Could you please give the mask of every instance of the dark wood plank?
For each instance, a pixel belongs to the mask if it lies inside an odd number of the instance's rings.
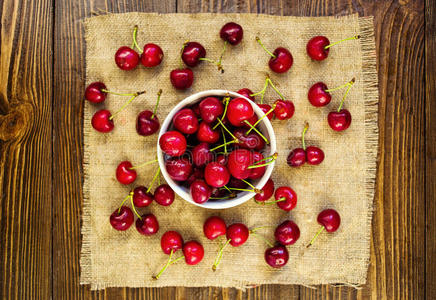
[[[52,161],[51,151],[52,137],[52,19],[51,1],[47,0],[31,1],[21,1],[5,0],[0,2],[1,29],[0,46],[0,190],[1,197],[0,212],[0,299],[49,299],[51,295],[51,256],[52,248],[51,237],[52,213],[51,209]]]

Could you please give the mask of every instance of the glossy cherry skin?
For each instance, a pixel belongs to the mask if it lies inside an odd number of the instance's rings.
[[[146,67],[154,67],[160,64],[162,61],[164,55],[162,50],[158,45],[151,43],[144,45],[143,52],[141,55],[141,63]]]
[[[279,47],[275,49],[273,53],[275,57],[271,57],[269,61],[269,66],[272,71],[278,73],[284,73],[288,71],[292,66],[293,62],[293,57],[291,53],[290,53],[288,49],[281,47]]]
[[[214,157],[213,152],[212,154],[209,150],[209,144],[204,142],[203,142],[195,146],[192,150],[192,156],[193,162],[196,166],[201,167],[205,166],[207,164],[212,161],[213,161]]]
[[[187,89],[191,87],[194,79],[194,75],[191,69],[187,68],[183,68],[185,69],[176,69],[170,72],[170,79],[172,84],[175,89],[182,90]]]
[[[154,198],[156,202],[160,205],[164,206],[168,206],[172,204],[173,203],[175,198],[175,194],[173,190],[170,186],[166,184],[162,184],[155,189],[154,194]]]
[[[199,128],[196,135],[198,140],[198,141],[207,143],[211,144],[215,143],[219,140],[220,136],[219,129],[213,130],[213,125],[209,124],[205,122],[201,122],[199,126]]]
[[[204,174],[205,174],[205,179],[208,185],[219,188],[220,187],[222,187],[228,183],[230,179],[230,174],[227,168],[223,165],[217,162],[211,162],[206,166]]]
[[[118,181],[122,184],[127,185],[132,183],[136,180],[137,174],[137,173],[134,169],[130,169],[134,166],[128,161],[122,161],[118,166],[116,170],[116,177]]]
[[[187,147],[187,143],[186,139],[180,132],[176,131],[167,131],[161,136],[159,140],[159,144],[163,152],[171,156],[180,156],[185,153]]]
[[[221,154],[217,156],[216,161],[217,162],[223,165],[226,165],[228,160],[228,157],[225,155]]]
[[[309,89],[308,94],[308,99],[311,104],[316,107],[320,107],[325,106],[329,104],[331,100],[331,94],[325,91],[328,89],[326,84],[322,82],[317,82]]]
[[[175,231],[167,231],[162,235],[161,240],[161,247],[163,252],[168,255],[172,252],[170,251],[173,250],[173,253],[182,248],[183,244],[183,239],[181,235],[177,232]]]
[[[147,188],[143,186],[137,186],[133,191],[133,202],[136,207],[145,207],[149,206],[152,202],[153,200],[153,194],[149,192],[147,192]]]
[[[264,256],[267,263],[269,265],[274,268],[280,268],[286,265],[289,259],[289,255],[288,251],[286,247],[282,245],[277,245],[275,246],[267,249]]]
[[[221,218],[217,216],[210,216],[205,222],[203,228],[204,235],[210,240],[214,240],[218,237],[226,234],[226,230],[227,228],[224,220]]]
[[[185,108],[176,113],[173,118],[173,124],[176,129],[181,132],[185,134],[191,134],[195,133],[198,129],[199,125],[197,116],[195,114],[192,109],[186,108]]]
[[[239,143],[235,143],[236,146],[247,149],[256,150],[262,150],[265,146],[265,142],[258,134],[253,131],[252,131],[247,135],[246,136],[247,129],[245,128],[238,128],[233,131],[234,136],[238,139]]]
[[[326,231],[329,232],[334,232],[339,228],[341,220],[339,215],[337,211],[333,209],[325,209],[318,214],[317,220],[320,225],[324,226]]]
[[[257,104],[258,106],[265,114],[270,111],[272,107],[268,104]],[[274,115],[274,111],[273,111],[267,115],[267,118],[270,120],[272,120],[275,114]]]
[[[324,159],[324,152],[319,148],[314,146],[310,146],[306,148],[306,160],[308,164],[313,165],[319,165]]]
[[[192,172],[188,179],[187,178],[186,183],[185,181],[186,186],[190,187],[190,186],[195,180],[200,179],[204,179],[204,171],[203,169],[198,167],[194,167]]]
[[[321,61],[327,58],[329,53],[329,48],[326,49],[324,48],[330,44],[330,42],[327,37],[323,36],[315,36],[308,41],[306,48],[308,56],[312,59],[317,61]]]
[[[139,113],[137,119],[136,126],[136,130],[138,134],[144,136],[148,136],[153,134],[158,131],[160,127],[160,123],[158,117],[155,115],[153,115],[153,111],[146,110]]]
[[[201,179],[196,179],[190,186],[190,191],[192,198],[195,203],[201,204],[207,202],[211,196],[211,188],[207,185],[205,181]]]
[[[290,220],[286,220],[278,226],[277,227],[274,234],[276,241],[285,246],[294,244],[299,238],[300,236],[300,231],[298,225],[294,222]]]
[[[336,131],[342,131],[346,130],[350,126],[352,119],[351,115],[349,111],[345,109],[341,109],[339,112],[335,111],[330,112],[328,115],[328,123],[331,128]]]
[[[132,224],[134,220],[134,216],[132,211],[129,207],[125,206],[122,206],[119,213],[118,214],[119,209],[118,208],[111,214],[110,219],[110,223],[114,229],[121,231],[124,231],[128,229]]]
[[[306,153],[304,149],[302,148],[294,148],[289,154],[287,158],[287,164],[292,167],[298,167],[302,165],[306,162]]]
[[[201,61],[200,58],[204,58],[206,55],[206,51],[205,49],[200,43],[196,42],[188,42],[184,47],[182,53],[182,59],[185,64],[190,67],[194,67],[198,65]]]
[[[138,65],[140,57],[139,57],[138,53],[129,47],[125,46],[119,48],[115,54],[115,61],[118,67],[123,70],[131,70],[135,68]]]
[[[274,113],[277,119],[281,120],[290,119],[294,115],[295,109],[294,105],[291,101],[285,100],[278,100],[275,102],[276,106],[274,110]]]
[[[138,231],[140,233],[147,236],[156,234],[158,232],[159,228],[159,224],[157,218],[152,214],[145,214],[141,216],[141,219],[137,219],[135,224]]]
[[[104,83],[100,82],[94,82],[87,86],[87,87],[85,91],[85,99],[93,103],[100,103],[104,101],[105,101],[107,93],[102,91],[107,89]]]
[[[250,95],[254,94],[251,90],[247,88],[245,88],[238,90],[237,93],[253,101],[255,101],[255,97]]]
[[[232,45],[236,45],[240,43],[243,37],[243,29],[239,24],[232,22],[228,22],[230,23],[227,23],[222,27],[220,31],[220,38]]]
[[[103,109],[98,111],[93,115],[91,122],[93,128],[98,131],[103,133],[107,133],[113,130],[114,126],[113,120],[110,119],[111,115],[110,111]]]
[[[188,159],[184,158],[175,158],[168,160],[165,162],[165,166],[168,173],[171,178],[176,181],[186,181],[189,177],[192,172],[192,165],[190,161]]]
[[[246,99],[242,98],[234,98],[229,102],[226,116],[230,123],[234,126],[242,126],[244,125],[244,121],[249,119],[254,115],[254,111],[251,105]]]
[[[207,97],[200,102],[199,107],[200,115],[203,121],[207,123],[211,123],[215,121],[218,117],[222,115],[224,111],[224,107],[220,100],[218,98],[214,97]]]
[[[245,149],[236,149],[229,154],[227,166],[231,175],[238,179],[247,179],[251,172],[251,169],[248,169],[249,166],[253,164],[253,155],[249,150]]]
[[[251,169],[251,172],[248,178],[253,180],[256,179],[260,178],[264,175],[266,170],[266,166],[262,166],[264,167],[260,167]],[[253,152],[253,162],[255,163],[258,161],[263,159],[265,157],[259,152]]]
[[[262,189],[261,188],[261,193],[256,194],[253,198],[257,201],[265,201],[271,198],[274,193],[274,183],[272,179],[270,177],[266,183]]]
[[[286,201],[281,201],[276,203],[278,207],[286,211],[289,211],[295,208],[297,203],[297,195],[294,190],[289,187],[284,186],[286,187],[280,187],[276,190],[274,195],[276,200],[278,200],[284,197]]]
[[[202,245],[199,242],[195,241],[187,241],[183,246],[183,256],[184,254],[186,264],[191,265],[195,265],[201,262],[204,256],[204,249]]]
[[[232,240],[229,242],[232,246],[237,247],[243,245],[247,240],[249,236],[249,230],[244,224],[240,223],[236,223],[227,227],[226,236],[228,240]]]

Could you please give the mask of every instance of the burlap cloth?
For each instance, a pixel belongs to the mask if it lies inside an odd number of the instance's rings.
[[[147,94],[140,96],[125,110],[115,118],[115,129],[109,134],[101,134],[92,129],[90,120],[95,110],[106,107],[115,112],[127,98],[109,95],[104,104],[95,106],[85,102],[84,119],[84,175],[83,240],[81,258],[81,284],[91,284],[92,290],[115,286],[144,287],[181,286],[212,286],[244,288],[254,284],[309,284],[340,283],[357,285],[365,283],[370,253],[370,236],[378,141],[377,110],[378,97],[375,47],[372,18],[360,18],[356,15],[340,17],[295,17],[246,14],[166,14],[127,13],[94,17],[85,20],[87,82],[103,81],[109,89],[123,92],[147,90]],[[289,72],[283,75],[271,74],[272,79],[286,97],[294,102],[296,109],[294,117],[287,121],[273,121],[277,139],[279,157],[273,175],[276,185],[290,185],[298,194],[298,205],[290,214],[274,206],[260,206],[251,201],[238,207],[220,211],[207,210],[190,204],[178,197],[170,208],[154,204],[139,211],[156,214],[160,224],[160,231],[153,238],[139,235],[134,226],[125,232],[117,232],[109,225],[109,216],[131,189],[120,184],[115,180],[115,170],[118,163],[126,159],[136,164],[154,159],[157,135],[142,138],[135,131],[136,116],[141,110],[153,108],[159,88],[164,89],[158,113],[161,122],[176,103],[192,93],[209,89],[226,89],[235,91],[246,86],[256,92],[263,88],[269,57],[254,40],[257,34],[271,51],[281,45],[291,50],[295,63]],[[229,223],[242,222],[251,227],[278,224],[289,217],[300,226],[301,236],[297,243],[289,247],[290,260],[284,268],[278,270],[268,267],[264,260],[265,244],[252,236],[244,246],[227,248],[218,272],[210,270],[218,248],[217,241],[211,242],[204,237],[202,229],[204,220],[210,215],[220,215]],[[225,74],[220,74],[214,65],[203,63],[194,69],[195,80],[191,89],[184,92],[175,91],[170,83],[169,72],[179,66],[179,50],[185,40],[197,41],[204,45],[210,58],[218,58],[223,45],[218,33],[222,25],[229,21],[235,21],[244,27],[244,39],[240,45],[228,48],[223,60]],[[328,107],[316,108],[310,105],[307,99],[307,91],[314,82],[323,81],[330,87],[339,86],[355,76],[356,82],[344,104],[354,117],[351,127],[340,134],[330,129],[326,120],[328,112],[337,107],[345,90],[333,92],[333,101]],[[158,281],[151,280],[169,257],[160,250],[160,237],[166,230],[178,230],[186,240],[197,239],[205,246],[205,258],[199,265],[189,266],[182,262],[172,265]],[[146,69],[141,65],[135,70],[127,72],[118,69],[114,62],[114,54],[120,46],[131,45],[133,25],[139,25],[138,40],[140,45],[151,42],[159,44],[165,53],[163,63],[158,68]],[[288,167],[285,161],[290,149],[300,146],[301,130],[306,119],[310,124],[306,145],[319,145],[327,155],[320,166]],[[306,54],[306,42],[317,34],[326,35],[332,42],[360,33],[361,40],[346,42],[331,49],[328,59],[322,62],[312,62]],[[306,245],[319,228],[316,219],[319,212],[328,206],[338,210],[342,219],[341,228],[334,234],[322,234],[311,248],[305,249]],[[140,170],[136,184],[148,185],[157,167],[153,165]],[[261,234],[273,241],[273,229],[264,229]],[[271,103],[277,98],[270,89],[265,101]]]

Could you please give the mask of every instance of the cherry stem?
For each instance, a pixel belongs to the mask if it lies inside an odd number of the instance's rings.
[[[149,193],[154,183],[158,177],[160,173],[160,167],[159,167],[154,176],[146,192]]]
[[[340,40],[336,42],[330,44],[324,47],[324,49],[327,49],[335,45],[345,41],[352,40],[360,39],[360,35],[356,35],[356,36],[351,37]]]
[[[266,166],[270,164],[276,160],[278,155],[278,153],[274,153],[274,154],[270,156],[256,162],[255,163],[255,164],[249,166],[248,169],[251,169]],[[269,161],[263,164],[257,164],[264,161],[268,160],[270,160]]]
[[[223,252],[224,250],[231,241],[231,239],[228,239],[224,245],[220,247],[220,249],[212,267],[212,270],[215,271],[220,263],[223,255]]]
[[[271,52],[267,49],[266,48],[261,41],[259,37],[256,37],[256,40],[261,46],[271,57],[276,58],[276,56]]]
[[[259,230],[261,229],[268,228],[273,228],[277,226],[269,225],[267,225],[265,226],[256,227],[250,230],[250,233],[254,233]]]
[[[308,248],[313,244],[315,240],[322,232],[322,231],[326,228],[322,227],[320,229],[312,239],[308,245],[305,247]]]
[[[309,127],[309,126],[308,122],[305,122],[305,124],[302,134],[302,146],[304,150],[306,150],[305,139],[305,134],[307,131]]]
[[[136,47],[137,48],[139,53],[142,54],[143,52],[141,48],[139,46],[137,42],[137,35],[138,27],[139,26],[135,25],[133,33],[133,44],[132,48]]]
[[[118,210],[118,216],[120,214],[121,210],[122,207],[126,200],[129,199],[130,195],[130,192],[123,200]]]
[[[349,92],[355,81],[355,78],[354,78],[349,82],[349,86],[346,91],[340,103],[340,107],[339,105],[337,112],[341,112],[339,111],[341,110],[346,97]]]
[[[160,89],[157,94],[158,97],[153,111],[151,118],[154,118],[155,114],[156,114],[157,110],[160,100],[161,95],[162,93],[162,89]]]
[[[238,140],[231,140],[233,141],[225,142],[225,143],[218,146],[209,150],[210,151],[214,151],[222,147],[225,147],[230,144],[234,143],[238,143],[240,141]]]
[[[223,137],[224,145],[224,154],[227,155],[227,147],[225,133],[222,127],[220,129]]]
[[[183,44],[183,45],[180,52],[180,59],[179,68],[182,69],[183,69],[183,65],[184,67],[182,57],[184,49],[186,46],[188,42],[189,44],[189,40],[186,40]]]
[[[233,193],[225,184],[223,187],[224,188],[228,191],[228,192]]]
[[[145,93],[144,90],[143,92],[139,92],[134,94],[128,101],[124,103],[124,105],[113,114],[109,117],[109,120],[111,120],[119,113],[127,107],[138,95]]]
[[[220,124],[230,135],[234,140],[238,140],[230,131],[222,122],[219,118],[217,119]]]
[[[224,73],[224,71],[221,65],[221,62],[218,61],[218,62],[214,60],[204,57],[198,59],[201,61],[206,61],[216,65],[217,66],[219,71],[221,71],[221,73]]]
[[[262,90],[256,93],[252,94],[249,95],[253,97],[261,94],[261,98],[260,103],[263,104],[264,95],[268,86],[269,82],[269,77],[267,77],[265,81],[265,82],[264,86]]]
[[[277,200],[265,202],[263,201],[259,201],[255,200],[255,203],[262,205],[269,205],[274,204],[278,202],[282,202],[287,200],[286,199],[285,197],[282,197]]]
[[[240,180],[242,181],[252,188],[257,194],[261,193],[261,190],[260,190],[254,186],[249,182],[243,179]]]
[[[171,263],[171,260],[173,253],[174,250],[172,248],[171,250],[168,261],[167,262],[164,266],[156,276],[153,276],[151,277],[155,280],[159,279],[159,278],[162,274],[167,268]]]
[[[247,189],[233,188],[231,187],[228,189],[232,190],[241,191],[252,192],[257,194],[261,192],[260,190],[256,189],[251,190]]]
[[[251,130],[253,130],[268,144],[269,144],[269,140],[258,130],[247,120],[243,120],[245,121],[243,122],[249,126]]]
[[[221,117],[221,121],[224,120],[224,119],[226,115],[228,106],[230,99],[230,97],[225,97],[224,100],[225,105],[223,115]],[[215,130],[216,128],[219,124],[218,122],[212,129]]]
[[[256,127],[258,124],[259,123],[266,117],[271,113],[273,112],[276,106],[276,103],[274,103],[271,109],[266,113],[251,126]],[[246,133],[247,136],[251,131],[254,128],[250,128]]]
[[[139,95],[143,93],[145,93],[145,91],[141,92],[133,93],[119,93],[110,91],[105,89],[101,89],[102,92],[115,95],[124,96],[135,96]]]
[[[269,83],[276,93],[280,96],[282,100],[286,100],[285,99],[283,95],[277,88],[273,83],[269,77],[266,79],[270,82]]]
[[[145,162],[145,163],[129,168],[130,170],[135,169],[137,169],[147,165],[150,164],[157,162],[159,161],[156,159],[154,160]]]
[[[342,85],[332,89],[328,89],[324,91],[326,92],[330,92],[335,91],[341,89],[345,87],[347,87],[351,85],[355,82],[355,78],[353,78],[353,79],[346,83]]]
[[[274,247],[274,245],[272,243],[262,236],[254,232],[250,231],[250,235],[251,234],[257,238],[261,239],[263,241],[270,247]]]
[[[142,218],[138,212],[136,210],[133,200],[133,193],[134,195],[133,191],[129,193],[130,200],[131,202],[132,208],[134,212],[141,221],[142,219]]]

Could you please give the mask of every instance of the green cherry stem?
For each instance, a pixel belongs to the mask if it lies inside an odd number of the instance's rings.
[[[109,120],[111,120],[119,113],[127,107],[137,96],[142,94],[146,92],[144,91],[136,93],[128,100],[128,101],[124,103],[124,105],[109,117]]]
[[[255,203],[262,205],[270,205],[274,204],[278,202],[282,202],[287,200],[285,199],[287,198],[284,197],[280,198],[277,200],[265,202],[263,201],[259,201],[255,200]]]
[[[244,120],[244,123],[248,125],[246,126],[249,126],[251,130],[253,130],[267,143],[265,144],[269,144],[269,140],[258,130],[247,120]]]
[[[271,57],[276,58],[276,56],[265,47],[261,41],[259,37],[256,37],[256,40],[261,46]]]
[[[227,155],[227,147],[225,134],[223,128],[221,127],[220,129],[223,137],[224,147],[224,155]]]
[[[158,169],[155,174],[146,192],[149,193],[154,183],[159,176],[160,172],[160,167],[158,167]]]
[[[122,96],[137,96],[143,93],[145,93],[145,91],[134,93],[119,93],[110,91],[105,89],[101,89],[102,92],[115,95]]]
[[[229,189],[231,190],[240,191],[252,192],[257,194],[261,192],[261,191],[257,189],[255,190],[256,189],[251,190],[247,189],[234,188],[230,187]]]
[[[184,49],[189,42],[189,40],[186,40],[183,44],[183,45],[180,51],[180,57],[179,68],[182,69],[184,68],[184,63],[182,59],[182,57]]]
[[[340,103],[340,106],[339,106],[337,111],[340,112],[340,110],[341,110],[346,97],[348,94],[355,81],[354,77],[349,83],[350,84],[345,93]]]
[[[137,211],[134,204],[133,199],[133,193],[134,195],[133,191],[129,193],[130,200],[131,202],[132,208],[134,212],[141,221],[142,219],[142,218],[138,212]]]
[[[231,132],[222,122],[219,118],[217,119],[219,123],[222,127],[223,129],[227,131],[234,140],[238,140]]]
[[[154,160],[145,162],[145,163],[135,166],[134,166],[129,169],[137,169],[142,167],[153,163],[158,162],[158,160],[156,159]]]
[[[249,166],[248,169],[251,169],[266,166],[270,164],[276,160],[278,155],[278,153],[277,152],[272,155],[256,162],[255,164]],[[268,160],[270,160],[269,161],[263,164],[257,164],[264,161]]]
[[[129,199],[130,195],[130,192],[123,200],[118,210],[118,214],[120,214],[121,210],[122,207],[125,202]]]
[[[302,134],[302,146],[304,150],[306,150],[305,139],[305,134],[307,131],[309,127],[309,126],[308,122],[305,122],[305,124]]]
[[[266,79],[270,82],[269,83],[274,90],[280,97],[282,100],[286,100],[285,99],[283,95],[273,83],[269,77]]]
[[[222,117],[220,118],[222,122],[222,119],[223,121],[226,115],[228,106],[230,99],[230,97],[226,96],[228,97],[225,97],[223,101],[225,105],[224,107],[224,111]],[[211,129],[215,130],[216,128],[220,123],[218,123]]]
[[[222,187],[228,191],[228,192],[233,193],[225,184],[224,186]]]
[[[273,228],[276,226],[271,225],[268,225],[264,226],[256,227],[250,230],[250,233],[254,233],[259,230],[261,229],[268,228]]]
[[[251,234],[257,238],[265,242],[269,247],[273,247],[273,244],[265,238],[262,236],[252,231],[250,231],[250,235]]]
[[[156,114],[157,110],[160,100],[162,92],[162,89],[160,89],[157,94],[158,97],[157,98],[156,104],[155,105],[151,118],[154,118],[155,114]]]
[[[346,83],[342,85],[335,88],[325,90],[325,92],[330,92],[338,90],[343,88],[348,87],[354,83],[355,82],[355,78],[353,78],[353,79]]]
[[[249,182],[243,179],[241,179],[241,180],[253,189],[257,194],[261,193],[261,190],[258,189]]]
[[[261,94],[261,98],[260,103],[263,104],[263,101],[265,93],[269,83],[268,76],[267,77],[265,81],[264,86],[262,90],[256,93],[252,94],[249,95],[253,97]]]
[[[252,125],[252,127],[256,127],[258,124],[259,123],[266,117],[271,113],[273,112],[276,106],[276,104],[275,102],[272,106],[272,108],[259,119]],[[246,133],[247,136],[251,131],[254,128],[250,128]]]
[[[220,263],[223,256],[223,252],[224,250],[231,241],[231,239],[228,239],[224,245],[220,247],[220,249],[212,267],[212,270],[215,271]]]
[[[214,151],[222,147],[225,147],[230,144],[237,143],[240,141],[236,139],[237,140],[228,141],[230,142],[225,142],[225,143],[215,147],[209,150],[210,151]]]
[[[356,36],[351,37],[340,40],[336,42],[330,44],[324,47],[324,49],[327,49],[333,46],[345,41],[352,40],[360,39],[360,35],[356,35]]]
[[[169,258],[166,264],[165,265],[156,276],[153,276],[151,277],[155,280],[159,279],[159,278],[162,274],[167,268],[171,263],[171,259],[174,252],[173,248],[170,253]]]
[[[307,248],[309,248],[314,242],[317,237],[322,233],[325,228],[323,227],[320,228],[320,229],[312,239],[306,247]]]
[[[138,27],[139,26],[135,25],[133,33],[133,44],[132,48],[136,47],[137,48],[139,53],[142,54],[143,52],[141,48],[139,46],[137,42],[137,35]]]

